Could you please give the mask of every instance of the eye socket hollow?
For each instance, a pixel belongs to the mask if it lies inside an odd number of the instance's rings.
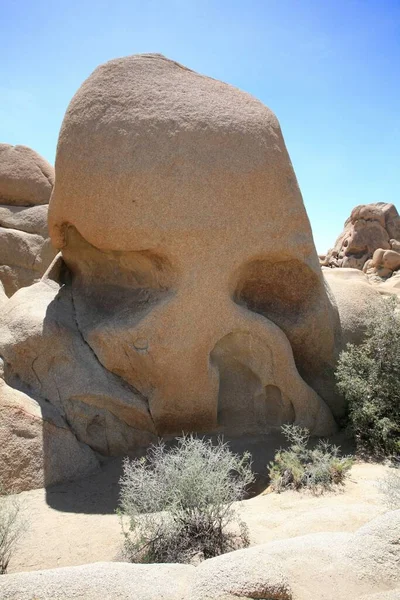
[[[62,252],[64,261],[67,265],[76,283],[80,280],[85,285],[95,288],[100,286],[131,289],[142,288],[161,290],[170,289],[176,285],[177,275],[167,257],[150,250],[128,251],[100,250],[88,243],[72,225],[67,228],[67,243]]]
[[[70,226],[67,231],[67,243],[63,250],[63,257],[69,276],[69,281],[73,291],[74,305],[82,328],[91,328],[115,318],[120,320],[122,316],[131,320],[137,319],[175,289],[177,274],[167,257],[150,250],[128,251],[100,250],[86,241],[74,227]]]
[[[238,304],[244,306],[253,312],[261,314],[281,326],[296,322],[300,315],[308,312],[312,307],[315,301],[315,292],[320,284],[317,274],[301,261],[296,259],[286,261],[276,262],[261,259],[257,259],[248,263],[241,268],[237,276],[237,282],[233,297],[234,301]]]

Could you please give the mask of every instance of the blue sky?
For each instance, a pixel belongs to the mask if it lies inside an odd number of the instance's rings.
[[[142,52],[160,52],[200,72],[236,85],[258,97],[277,113],[297,175],[311,222],[318,252],[323,252],[333,244],[353,206],[357,204],[380,201],[397,203],[400,211],[400,0],[198,0],[80,0],[26,1],[1,0],[0,31],[2,43],[0,62],[0,141],[31,146],[53,163],[60,124],[69,101],[81,83],[98,64],[115,57]]]

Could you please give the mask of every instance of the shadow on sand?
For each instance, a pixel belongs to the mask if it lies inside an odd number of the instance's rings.
[[[122,458],[103,458],[100,471],[86,478],[49,487],[46,491],[46,502],[53,508],[60,511],[93,514],[113,514],[118,507],[119,487],[119,482],[122,472]],[[268,486],[268,463],[272,461],[277,450],[287,445],[282,435],[278,431],[263,435],[232,438],[225,436],[224,440],[228,443],[232,451],[238,454],[243,454],[246,450],[252,454],[253,470],[256,475],[256,480],[249,492],[249,497],[259,494]],[[330,439],[331,443],[339,445],[343,454],[353,454],[355,450],[353,441],[345,431],[341,431]],[[313,443],[318,442],[315,437]]]
[[[119,485],[119,480],[122,473],[122,458],[103,459],[100,471],[86,478],[53,486],[46,489],[46,500],[49,506],[60,511],[93,514],[113,514],[118,507]],[[251,452],[253,463],[253,470],[256,475],[256,480],[249,492],[249,496],[254,496],[266,488],[268,484],[267,467],[277,449],[284,445],[284,440],[280,433],[234,438],[224,438],[234,453],[242,454],[246,451]]]

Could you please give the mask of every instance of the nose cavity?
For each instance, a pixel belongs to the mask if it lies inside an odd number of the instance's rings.
[[[290,400],[282,391],[276,383],[274,375],[273,353],[268,346],[247,332],[232,332],[217,342],[211,354],[211,360],[217,368],[219,373],[218,414],[218,425],[227,433],[264,433],[271,428],[276,428],[287,422],[293,422],[295,418],[294,408]]]

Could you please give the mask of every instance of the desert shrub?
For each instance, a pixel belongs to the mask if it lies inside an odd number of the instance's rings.
[[[278,451],[269,466],[269,474],[271,482],[271,488],[278,493],[288,489],[298,490],[305,487],[315,493],[320,493],[331,488],[335,485],[342,484],[353,462],[351,457],[340,457],[338,447],[330,444],[324,440],[320,440],[313,449],[308,447],[310,435],[308,430],[295,425],[282,425],[282,432],[289,443],[289,447]]]
[[[370,307],[367,314],[365,339],[359,346],[350,345],[341,353],[338,363],[336,375],[338,389],[345,397],[348,403],[349,418],[359,449],[376,454],[397,455],[400,451],[400,317],[398,300],[393,297],[382,299],[378,306]]]
[[[120,511],[124,537],[124,549],[126,557],[133,562],[186,562],[210,558],[249,544],[246,528],[232,503],[245,497],[247,488],[254,478],[251,469],[250,455],[247,453],[240,457],[232,453],[221,440],[214,446],[210,440],[201,439],[188,435],[177,439],[177,445],[169,450],[162,444],[151,447],[146,459],[134,460],[125,459],[121,478]],[[124,526],[124,516],[129,518],[129,527]]]
[[[389,509],[394,510],[400,509],[400,466],[397,466],[389,471],[385,478],[379,482],[379,486],[380,490],[383,494],[385,503]]]
[[[16,497],[2,493],[0,489],[0,574],[5,574],[7,570],[10,560],[18,542],[27,529],[27,522],[23,514],[21,503]]]

